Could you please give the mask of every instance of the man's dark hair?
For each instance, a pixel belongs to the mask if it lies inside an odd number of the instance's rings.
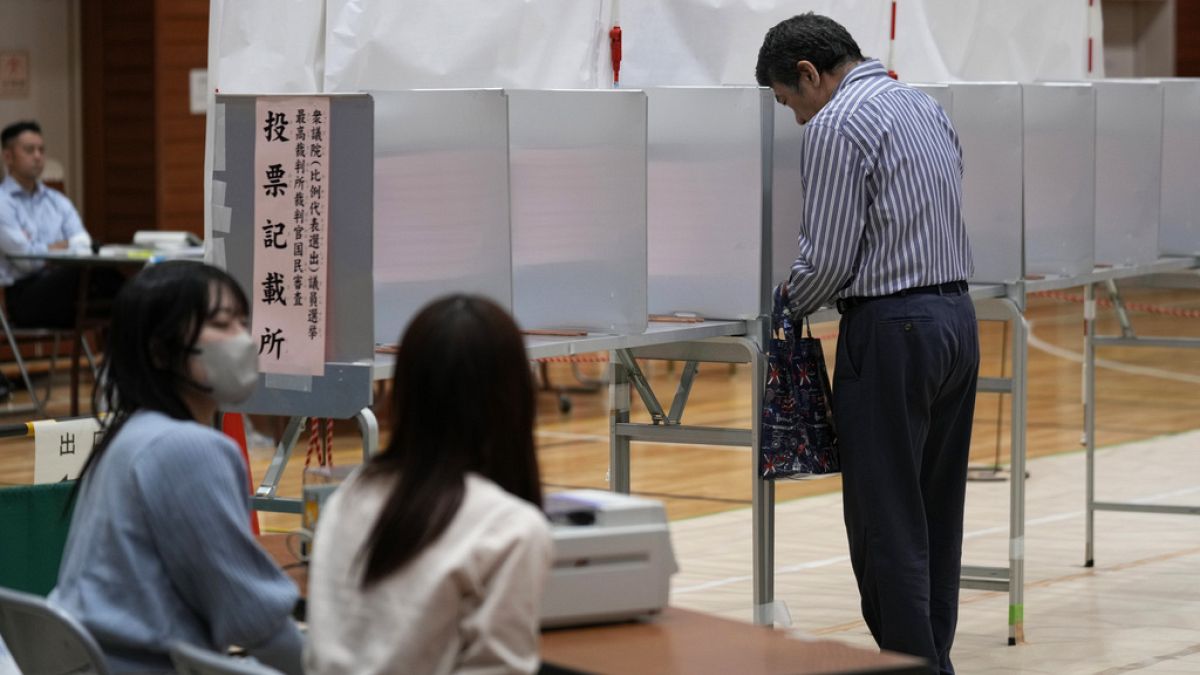
[[[0,148],[8,149],[11,141],[26,131],[32,131],[40,135],[42,134],[41,127],[37,122],[30,120],[16,122],[5,127],[0,134]]]
[[[756,80],[762,86],[770,86],[776,83],[792,87],[798,84],[797,62],[810,61],[821,74],[829,73],[848,62],[855,62],[864,60],[859,47],[847,30],[842,25],[827,17],[809,12],[783,21],[768,31],[761,46],[756,67]]]

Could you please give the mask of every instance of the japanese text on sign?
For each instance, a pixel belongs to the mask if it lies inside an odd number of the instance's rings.
[[[253,316],[252,332],[259,345],[259,363],[261,372],[320,376],[324,371],[327,306],[326,283],[328,231],[328,209],[329,99],[314,97],[260,97],[257,102],[258,131],[255,144],[255,210]]]

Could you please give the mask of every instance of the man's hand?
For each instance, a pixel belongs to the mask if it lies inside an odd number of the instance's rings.
[[[62,240],[49,244],[47,248],[50,250],[66,250],[70,243],[66,240]]]

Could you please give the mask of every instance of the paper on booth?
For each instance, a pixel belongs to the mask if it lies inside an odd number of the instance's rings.
[[[264,373],[303,375],[323,375],[325,359],[328,211],[329,101],[327,97],[260,97],[256,103],[254,243],[252,334],[259,344],[259,369]]]
[[[48,420],[34,422],[35,457],[34,484],[54,483],[78,478],[84,464],[100,435],[100,424],[95,418],[89,417],[62,421]]]

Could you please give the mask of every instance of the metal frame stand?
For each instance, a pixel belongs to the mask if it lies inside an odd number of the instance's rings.
[[[303,505],[301,499],[281,497],[276,495],[280,479],[309,417],[290,417],[267,471],[252,500],[252,508],[259,511],[298,514],[302,513]],[[363,458],[364,462],[378,451],[379,439],[378,423],[374,414],[369,408],[363,408],[353,417],[358,424],[363,441]]]
[[[1012,324],[1012,375],[1007,378],[979,378],[977,392],[1011,393],[1010,506],[1009,559],[1007,567],[972,566],[962,565],[961,587],[997,591],[1009,592],[1008,645],[1015,645],[1024,641],[1024,562],[1026,443],[1027,370],[1027,352],[1028,330],[1024,317],[1026,289],[1022,281],[1009,286],[1008,297],[976,301],[977,316],[981,320],[1007,321]]]
[[[758,473],[759,431],[757,421],[761,411],[761,396],[765,386],[765,361],[761,347],[765,323],[761,320],[752,322],[754,339],[747,337],[725,337],[629,349],[618,349],[613,352],[610,367],[610,486],[613,491],[628,493],[630,489],[630,443],[634,441],[663,443],[747,446],[751,448],[753,575],[754,620],[757,625],[772,625],[774,616],[774,483],[761,479]],[[751,429],[690,426],[682,423],[683,414],[700,363],[750,363],[752,368]],[[638,363],[637,358],[685,361],[670,409],[665,411],[650,387]],[[631,385],[636,390],[651,416],[651,423],[630,423]]]
[[[1105,279],[1104,282],[1112,299],[1121,330],[1120,336],[1097,336],[1096,331],[1096,312],[1095,283],[1089,282],[1084,286],[1085,296],[1084,318],[1085,324],[1084,375],[1084,432],[1086,455],[1085,567],[1094,567],[1095,511],[1116,511],[1189,515],[1200,515],[1200,505],[1166,505],[1097,501],[1095,497],[1095,436],[1096,398],[1095,351],[1098,346],[1152,347],[1175,348],[1200,348],[1200,338],[1156,337],[1138,337],[1122,301],[1115,279]],[[1185,283],[1184,287],[1196,287]]]

